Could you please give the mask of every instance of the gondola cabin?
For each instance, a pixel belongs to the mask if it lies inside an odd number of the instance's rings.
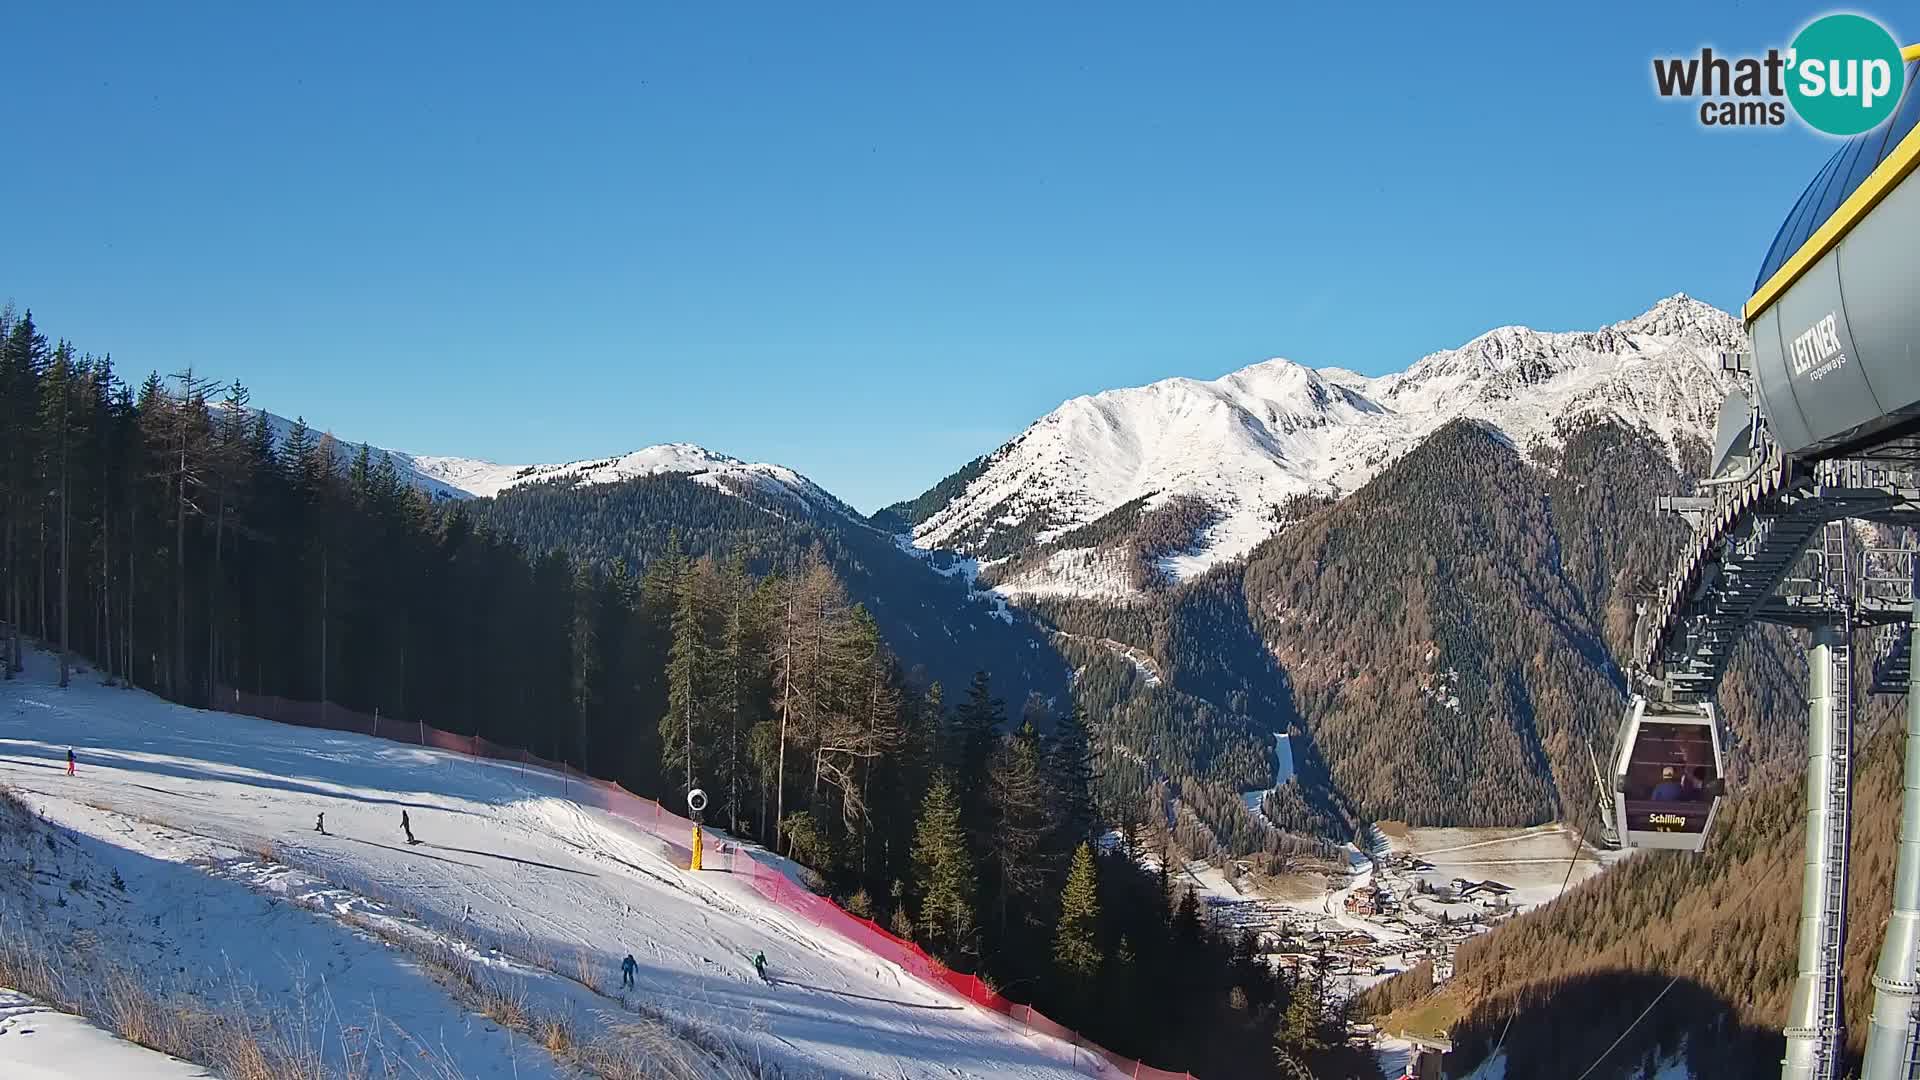
[[[1704,846],[1714,816],[1725,793],[1723,745],[1714,708],[1710,704],[1676,705],[1650,702],[1636,694],[1632,699],[1618,736],[1613,766],[1615,826],[1624,846],[1699,852]]]

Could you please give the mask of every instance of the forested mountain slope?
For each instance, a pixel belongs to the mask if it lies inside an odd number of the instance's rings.
[[[1610,422],[1585,422],[1528,459],[1484,425],[1456,420],[1351,497],[1286,529],[1255,553],[1246,572],[1248,606],[1256,628],[1292,681],[1295,707],[1331,766],[1335,784],[1363,816],[1429,824],[1492,825],[1586,816],[1593,784],[1589,749],[1604,756],[1626,696],[1620,661],[1630,643],[1632,596],[1657,580],[1681,535],[1678,520],[1660,521],[1653,508],[1655,492],[1685,490],[1689,483],[1645,436]],[[1749,647],[1725,696],[1740,769],[1751,758],[1770,759],[1793,743],[1789,725],[1751,703],[1787,688],[1787,671],[1772,649]]]
[[[245,706],[336,725],[350,711],[528,749],[673,803],[691,783],[711,793],[708,820],[801,860],[836,899],[1119,1051],[1213,1075],[1262,1076],[1280,1071],[1276,1050],[1315,1062],[1338,1036],[1318,987],[1249,963],[1250,948],[1207,927],[1191,896],[1173,908],[1166,884],[1126,854],[1093,851],[1112,821],[1095,813],[1092,726],[1064,699],[1049,707],[1017,697],[1055,661],[1042,639],[994,598],[970,595],[966,563],[923,558],[828,504],[801,518],[782,494],[670,472],[588,487],[566,477],[497,503],[428,497],[387,454],[340,444],[296,421],[280,436],[238,382],[221,391],[188,374],[127,386],[106,360],[48,340],[27,315],[0,305],[0,678],[22,679],[35,641],[47,648],[46,693],[62,694],[76,678],[147,689],[187,706]],[[972,676],[941,693],[904,669],[878,621],[896,611],[906,640],[922,634]],[[1002,657],[1015,674],[982,670],[962,629],[1030,635]],[[928,588],[923,610],[956,622],[923,621],[894,575]],[[508,525],[540,538],[545,551],[508,538]],[[872,591],[872,604],[855,604],[848,582]]]
[[[745,560],[750,573],[790,572],[817,548],[853,598],[868,608],[886,641],[920,686],[938,682],[956,692],[981,669],[994,672],[997,692],[1017,703],[1032,693],[1063,705],[1067,689],[1066,670],[1043,629],[990,594],[976,593],[952,556],[908,550],[855,516],[836,512],[798,513],[785,490],[769,493],[747,486],[722,488],[693,476],[666,472],[607,483],[589,483],[567,478],[522,484],[470,504],[476,517],[535,551],[566,550],[579,560],[604,565],[622,559],[637,574],[677,546],[683,555]]]
[[[1738,793],[1716,823],[1708,850],[1700,855],[1660,852],[1639,854],[1560,899],[1462,947],[1455,980],[1444,991],[1467,1006],[1466,1018],[1454,1028],[1456,1076],[1483,1059],[1504,1031],[1509,1076],[1570,1076],[1598,1057],[1670,981],[1674,986],[1593,1076],[1599,1080],[1633,1076],[1636,1063],[1686,1048],[1694,1077],[1769,1076],[1785,1047],[1780,1031],[1794,982],[1804,840],[1804,784],[1790,778]],[[1871,977],[1887,915],[1900,811],[1902,736],[1892,719],[1905,700],[1879,698],[1862,710],[1862,729],[1875,732],[1856,757],[1845,1001],[1851,1054],[1861,1053],[1872,994]]]
[[[1650,434],[1607,419],[1574,420],[1524,454],[1497,433],[1471,420],[1451,423],[1348,498],[1301,503],[1296,518],[1249,557],[1131,601],[1029,599],[1030,607],[1066,632],[1081,696],[1134,765],[1110,771],[1108,794],[1118,800],[1152,798],[1159,776],[1177,781],[1177,794],[1218,842],[1238,852],[1261,850],[1264,832],[1240,797],[1272,783],[1271,735],[1291,732],[1296,775],[1266,799],[1265,816],[1285,831],[1341,838],[1359,821],[1395,818],[1430,825],[1520,824],[1559,818],[1593,822],[1593,758],[1606,755],[1627,694],[1621,667],[1631,643],[1634,602],[1663,575],[1683,536],[1683,523],[1654,509],[1657,494],[1689,491],[1692,481]],[[1722,688],[1735,781],[1764,777],[1799,751],[1800,660],[1781,632],[1751,634]],[[1152,660],[1154,678],[1114,650],[1122,643]],[[1680,458],[1695,469],[1702,448],[1682,435]]]
[[[1592,817],[1592,758],[1605,753],[1623,705],[1636,602],[1666,574],[1686,526],[1655,509],[1657,496],[1691,491],[1724,385],[1713,353],[1739,339],[1732,317],[1679,295],[1634,318],[1594,332],[1549,334],[1508,326],[1379,379],[1273,361],[1206,384],[1180,379],[1074,400],[922,495],[875,515],[886,528],[910,523],[919,545],[951,544],[981,560],[980,581],[1054,626],[1088,708],[1107,719],[1113,759],[1107,795],[1168,813],[1200,847],[1255,851],[1272,841],[1248,804],[1286,831],[1340,838],[1360,820],[1393,817],[1426,824],[1513,824]],[[1798,660],[1779,634],[1756,633],[1744,646],[1720,696],[1732,726],[1735,778],[1792,754],[1800,736],[1775,708],[1798,692]],[[1290,732],[1297,774],[1263,801],[1255,795],[1273,782],[1272,735]]]

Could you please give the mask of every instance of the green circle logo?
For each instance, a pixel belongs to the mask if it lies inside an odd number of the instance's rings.
[[[1851,136],[1873,129],[1891,117],[1904,89],[1905,67],[1898,42],[1877,22],[1855,14],[1832,14],[1813,21],[1793,40],[1789,61],[1788,96],[1797,114],[1812,128],[1834,136]]]

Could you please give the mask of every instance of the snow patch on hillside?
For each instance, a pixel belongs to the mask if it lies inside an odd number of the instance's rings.
[[[204,1069],[126,1041],[80,1017],[58,1011],[15,991],[0,988],[0,1073],[12,1080],[202,1080],[213,1075]]]
[[[980,588],[977,583],[982,567],[977,560],[947,551],[936,551],[916,547],[906,534],[895,534],[895,545],[903,552],[919,560],[935,573],[945,577],[962,579],[967,586],[969,599],[987,605],[990,615],[1010,625],[1014,624],[1015,616],[1008,602],[1008,596],[995,590]]]
[[[1018,600],[1056,596],[1125,600],[1133,595],[1127,562],[1123,552],[1110,548],[1070,548],[1051,552],[1039,566],[1002,577],[994,586],[996,593]]]

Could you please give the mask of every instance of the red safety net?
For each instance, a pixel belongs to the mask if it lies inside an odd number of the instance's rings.
[[[779,864],[785,861],[741,846],[721,833],[713,833],[702,854],[705,867],[747,874],[755,891],[785,912],[837,934],[927,984],[942,987],[1028,1031],[1057,1039],[1062,1045],[1061,1060],[1091,1075],[1116,1075],[1144,1080],[1194,1080],[1189,1072],[1158,1069],[1107,1050],[1025,1004],[1012,1001],[974,975],[953,971],[918,947],[869,920],[860,918],[794,880]],[[515,763],[563,779],[563,790],[659,838],[681,861],[691,860],[692,821],[610,781],[588,776],[565,764],[480,738],[326,705],[253,694],[223,686],[215,699],[232,711],[292,725],[357,733],[474,757]]]

